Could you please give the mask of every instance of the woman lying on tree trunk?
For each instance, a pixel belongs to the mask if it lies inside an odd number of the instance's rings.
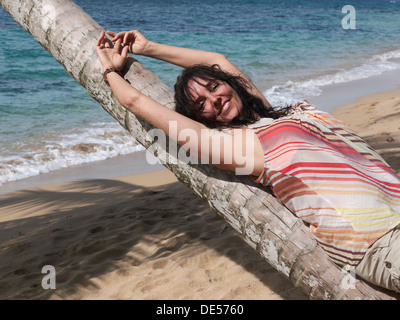
[[[342,122],[304,101],[276,111],[250,80],[222,54],[170,46],[150,41],[138,31],[115,33],[108,31],[114,44],[109,43],[103,31],[97,43],[97,50],[103,69],[104,77],[121,105],[150,124],[162,130],[169,136],[172,121],[177,132],[177,143],[187,149],[196,157],[223,169],[234,171],[238,174],[250,174],[256,182],[268,187],[287,208],[309,225],[318,242],[336,264],[353,269],[358,276],[370,282],[400,293],[400,178],[376,152]],[[141,93],[122,78],[120,71],[124,66],[129,52],[165,61],[184,68],[175,85],[176,110],[171,110]],[[196,134],[197,139],[188,139],[183,133],[189,129]]]

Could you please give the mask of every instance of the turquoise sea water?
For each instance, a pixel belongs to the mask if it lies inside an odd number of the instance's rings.
[[[138,29],[151,40],[173,45],[220,52],[224,54],[250,77],[274,105],[278,105],[300,99],[318,96],[324,86],[339,83],[348,83],[358,79],[365,79],[390,71],[400,69],[400,0],[309,1],[279,0],[264,1],[224,0],[217,1],[205,0],[145,0],[141,1],[103,0],[78,0],[74,1],[106,29],[116,31]],[[134,152],[141,149],[129,135],[94,101],[34,39],[12,20],[9,15],[0,8],[0,28],[3,34],[0,50],[0,184],[78,164],[96,161]],[[137,57],[143,64],[155,73],[171,88],[181,68],[143,57]],[[350,3],[355,9],[355,29],[344,29],[341,21],[349,12],[342,13],[342,8]]]

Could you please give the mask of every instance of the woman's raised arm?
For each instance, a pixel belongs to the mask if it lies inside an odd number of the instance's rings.
[[[184,68],[198,64],[208,64],[206,65],[219,64],[222,68],[224,64],[227,68],[231,68],[226,61],[227,60],[223,55],[218,53],[205,51],[172,46],[150,41],[137,30],[125,31],[117,34],[107,30],[108,35],[113,36],[112,42],[116,42],[120,38],[123,46],[127,45],[129,48],[129,52],[137,55],[141,55],[164,61]]]
[[[264,103],[266,107],[270,107],[270,104],[264,96],[245,74],[237,67],[228,60],[223,54],[200,50],[172,46],[155,42],[149,40],[138,31],[134,30],[132,31],[125,31],[117,34],[111,31],[107,31],[108,34],[113,37],[112,42],[121,40],[123,46],[128,46],[131,53],[145,56],[160,60],[185,68],[198,64],[211,65],[217,64],[224,71],[236,76],[239,76],[246,80],[250,93],[260,98]]]

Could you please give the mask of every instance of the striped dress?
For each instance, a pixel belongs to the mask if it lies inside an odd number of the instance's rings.
[[[375,241],[400,223],[400,178],[377,153],[368,146],[364,141],[342,122],[327,113],[318,111],[304,100],[293,107],[288,115],[276,120],[266,118],[251,126],[261,143],[264,151],[264,172],[255,180],[264,185],[269,186],[276,197],[293,213],[309,225],[319,244],[325,249],[332,260],[339,265],[356,266],[362,259],[366,251]]]

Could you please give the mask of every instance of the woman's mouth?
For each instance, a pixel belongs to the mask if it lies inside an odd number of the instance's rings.
[[[228,110],[230,106],[231,100],[228,100],[230,101],[225,102],[221,109],[219,116],[221,116]]]

